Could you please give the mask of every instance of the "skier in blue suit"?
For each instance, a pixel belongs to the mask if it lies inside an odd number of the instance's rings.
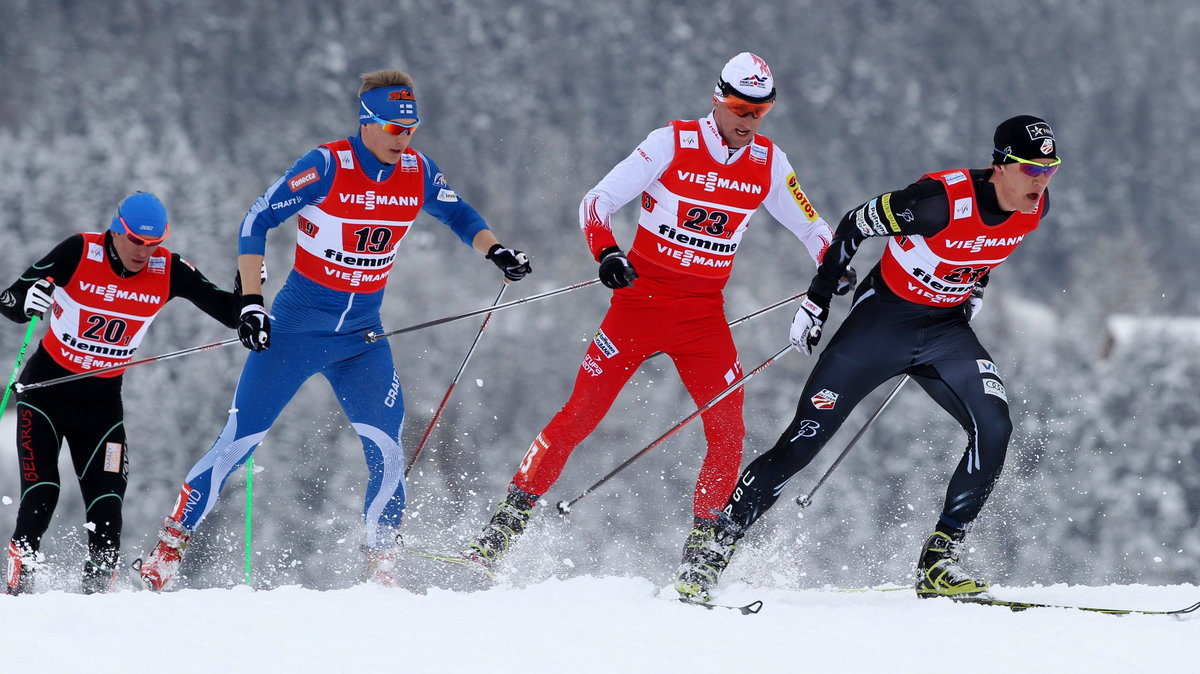
[[[318,373],[326,377],[363,444],[369,475],[364,506],[367,579],[388,584],[395,557],[395,539],[405,506],[401,436],[404,409],[401,387],[387,340],[367,343],[364,332],[381,330],[380,308],[384,289],[400,244],[422,209],[448,226],[462,240],[497,265],[509,281],[518,281],[531,271],[527,254],[501,246],[480,215],[452,190],[433,161],[408,146],[420,122],[411,77],[396,69],[363,74],[359,97],[359,135],[322,145],[304,155],[258,199],[241,224],[238,265],[244,298],[238,335],[250,352],[238,383],[227,425],[210,449],[189,471],[175,505],[159,533],[159,542],[139,570],[144,585],[157,592],[176,576],[184,549],[200,522],[211,511],[226,480],[251,455],[287,403],[307,379]],[[262,294],[261,275],[267,232],[297,214],[296,262],[268,317]]]

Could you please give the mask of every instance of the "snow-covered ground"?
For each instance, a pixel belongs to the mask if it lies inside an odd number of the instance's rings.
[[[554,579],[519,588],[504,585],[473,592],[434,589],[423,592],[367,585],[323,592],[290,586],[259,592],[248,588],[187,590],[157,594],[129,590],[96,597],[58,591],[0,599],[0,639],[4,672],[137,672],[148,671],[227,672],[743,672],[1154,672],[1197,672],[1195,640],[1200,636],[1200,616],[1116,616],[1055,609],[1021,611],[919,599],[909,590],[850,593],[826,589],[787,590],[751,587],[735,580],[718,597],[728,603],[765,602],[757,616],[688,606],[672,600],[673,593],[643,578],[585,577]],[[1147,609],[1175,609],[1200,601],[1200,588],[1193,586],[1061,586],[997,589],[1004,598]]]

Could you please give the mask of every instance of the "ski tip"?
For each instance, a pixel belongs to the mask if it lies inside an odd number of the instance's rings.
[[[1176,614],[1186,614],[1194,612],[1200,609],[1200,602],[1199,602],[1188,607],[1175,611]]]
[[[568,515],[570,512],[570,502],[564,500],[557,503],[556,507],[558,511],[561,515]]]
[[[757,614],[761,610],[763,603],[760,599],[739,608],[740,612],[744,615]]]

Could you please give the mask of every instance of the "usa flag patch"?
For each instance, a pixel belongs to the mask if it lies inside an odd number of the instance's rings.
[[[838,399],[838,394],[827,389],[823,389],[811,398],[812,403],[817,409],[826,410],[833,409]]]

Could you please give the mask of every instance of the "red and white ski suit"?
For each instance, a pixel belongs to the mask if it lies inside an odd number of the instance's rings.
[[[639,276],[631,287],[614,290],[610,308],[586,353],[569,400],[535,439],[512,481],[518,489],[540,497],[557,480],[572,450],[595,429],[628,379],[648,356],[660,351],[670,356],[697,407],[706,403],[743,375],[735,346],[725,318],[722,292],[751,215],[761,204],[802,242],[818,264],[832,237],[831,229],[805,197],[786,155],[762,135],[734,152],[723,142],[711,114],[703,120],[676,121],[653,132],[584,197],[580,211],[581,226],[593,256],[616,244],[610,225],[612,213],[640,196],[639,226],[628,257]],[[740,389],[701,415],[708,449],[695,489],[694,513],[697,518],[713,519],[731,494],[740,468],[744,430],[742,417],[743,395]]]

